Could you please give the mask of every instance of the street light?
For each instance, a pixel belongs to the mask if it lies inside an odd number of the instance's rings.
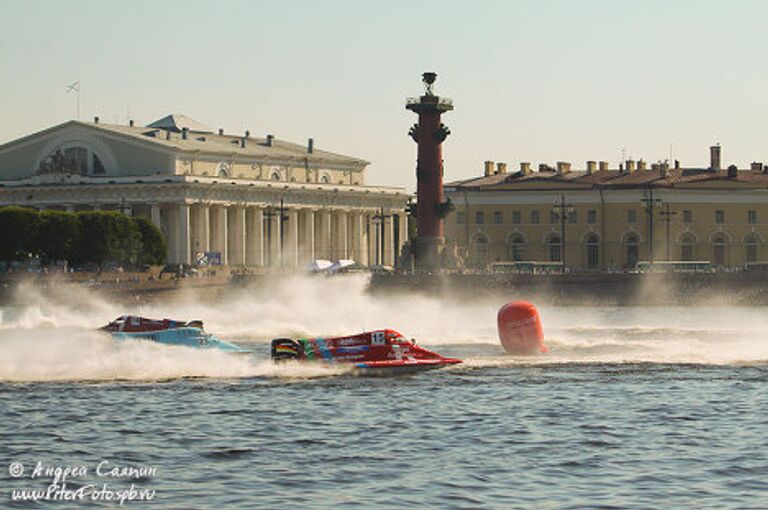
[[[566,215],[574,212],[575,211],[571,204],[566,203],[564,194],[561,194],[559,198],[559,203],[556,199],[553,205],[553,212],[559,216],[560,221],[561,257],[561,271],[564,275],[566,268],[566,231],[565,227]]]
[[[654,221],[653,214],[654,208],[661,206],[661,199],[655,198],[653,196],[653,187],[649,186],[645,192],[644,190],[644,197],[641,201],[645,207],[645,211],[649,220],[649,262],[652,269],[654,262],[654,230],[653,232]],[[668,252],[667,257],[668,259]]]

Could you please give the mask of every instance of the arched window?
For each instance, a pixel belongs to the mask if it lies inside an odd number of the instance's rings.
[[[90,149],[82,146],[58,147],[47,155],[40,163],[37,173],[38,175],[51,174],[100,175],[105,174],[105,167],[98,155]]]
[[[273,172],[271,175],[271,180],[275,181],[279,181],[281,178],[279,172]]]
[[[639,241],[637,236],[633,234],[629,234],[625,239],[626,267],[633,268],[636,266],[639,259]]]
[[[680,260],[685,261],[691,261],[695,260],[695,254],[696,240],[692,233],[686,233],[681,236],[680,241],[680,245],[681,251]]]
[[[523,256],[525,244],[525,240],[521,234],[514,234],[509,238],[508,245],[508,259],[514,261],[523,261]]]
[[[586,267],[590,269],[596,269],[599,264],[599,237],[595,234],[589,234],[584,242],[585,250]]]
[[[472,238],[472,253],[473,259],[478,267],[484,267],[487,263],[489,239],[484,233],[476,233]]]
[[[549,256],[549,260],[552,262],[560,262],[562,253],[561,246],[561,239],[559,235],[551,235],[547,241]]]
[[[724,234],[720,233],[713,237],[712,242],[712,261],[715,266],[722,267],[726,266],[726,252],[728,241],[727,237]]]
[[[328,184],[330,183],[330,179],[328,175],[322,175],[320,179],[320,182],[323,184]]]
[[[746,251],[745,256],[745,261],[748,263],[753,263],[758,261],[759,245],[759,239],[754,235],[749,235],[745,240],[745,247]]]

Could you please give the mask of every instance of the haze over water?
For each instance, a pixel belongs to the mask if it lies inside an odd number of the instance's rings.
[[[25,287],[0,316],[0,453],[2,462],[95,464],[101,461],[157,466],[157,475],[137,484],[158,491],[154,501],[128,504],[137,508],[355,508],[360,507],[511,508],[767,508],[768,342],[768,321],[760,307],[649,307],[621,308],[540,306],[550,354],[529,359],[504,355],[496,337],[495,314],[505,299],[443,300],[425,296],[369,296],[364,277],[343,278],[289,279],[278,287],[236,290],[218,299],[183,296],[164,302],[125,308],[78,287],[44,292]],[[376,379],[351,377],[342,370],[320,366],[274,365],[268,360],[268,341],[274,337],[342,334],[383,327],[394,328],[439,353],[466,359],[464,366],[409,377]],[[93,329],[124,313],[205,321],[207,330],[228,340],[250,345],[258,352],[245,358],[132,342],[119,343]],[[0,472],[3,501],[10,503],[10,489],[28,487],[37,480],[11,478],[5,465]],[[55,502],[51,508],[81,508],[75,503]]]

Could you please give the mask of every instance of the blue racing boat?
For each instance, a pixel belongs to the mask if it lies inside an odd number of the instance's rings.
[[[108,332],[115,338],[122,340],[141,340],[157,342],[162,344],[189,347],[199,349],[212,349],[237,354],[248,354],[254,351],[220,339],[211,334],[204,331],[202,321],[191,321],[187,322],[168,319],[157,320],[136,316],[121,316],[100,329]]]

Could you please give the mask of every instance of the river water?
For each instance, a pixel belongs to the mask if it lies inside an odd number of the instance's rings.
[[[368,508],[768,508],[768,317],[762,308],[710,307],[647,307],[617,308],[540,306],[550,353],[532,358],[504,356],[496,338],[495,313],[505,299],[441,300],[422,296],[369,296],[362,277],[287,280],[278,287],[236,290],[223,298],[178,297],[164,302],[121,308],[84,289],[71,288],[42,292],[24,287],[0,317],[0,508],[117,507],[199,509]],[[360,378],[327,366],[274,365],[266,358],[271,337],[343,334],[384,327],[395,328],[441,354],[464,358],[463,366],[401,378]],[[92,329],[128,312],[182,319],[203,318],[208,330],[228,340],[254,347],[258,353],[246,358],[113,340]]]

